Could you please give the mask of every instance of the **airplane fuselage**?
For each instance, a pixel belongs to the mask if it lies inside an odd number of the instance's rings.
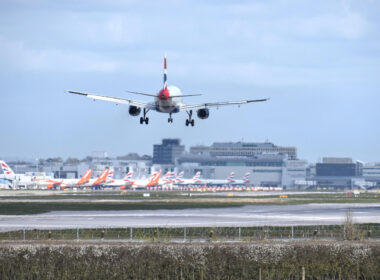
[[[182,95],[182,94],[179,88],[174,86],[169,86],[165,89],[162,89],[157,95],[155,99],[155,107],[158,112],[167,113],[177,113],[180,111],[181,97],[177,96]],[[177,97],[172,97],[171,95],[173,95]]]

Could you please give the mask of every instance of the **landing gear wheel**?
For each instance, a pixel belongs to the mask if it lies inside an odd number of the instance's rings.
[[[144,118],[142,117],[140,117],[140,124],[143,124],[144,122]]]
[[[147,126],[149,122],[149,118],[145,118],[145,122]]]
[[[168,118],[168,123],[173,123],[173,119],[172,118]]]
[[[187,110],[188,118],[186,121],[186,126],[190,126],[188,125],[191,124],[191,126],[194,126],[194,120],[192,118],[192,110],[189,110],[188,112]]]

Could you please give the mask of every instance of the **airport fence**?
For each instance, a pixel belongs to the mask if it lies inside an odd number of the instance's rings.
[[[139,228],[135,227],[121,228],[86,228],[64,229],[32,229],[28,228],[4,232],[0,232],[0,240],[29,241],[36,240],[114,240],[139,242],[140,241],[185,242],[221,241],[243,241],[247,242],[261,240],[308,240],[312,239],[319,240],[357,240],[380,239],[380,224],[358,224],[354,226],[354,233],[347,236],[347,231],[344,225],[295,226],[269,226],[247,227],[163,227]]]

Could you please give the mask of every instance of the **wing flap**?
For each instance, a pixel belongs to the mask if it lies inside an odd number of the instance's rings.
[[[269,100],[269,98],[266,98],[262,99],[246,100],[236,101],[218,102],[205,103],[201,104],[187,105],[185,104],[181,106],[181,109],[195,109],[199,108],[199,109],[203,108],[212,107],[226,106],[231,105],[241,105],[254,102],[263,102]]]
[[[75,91],[70,91],[70,90],[66,92],[68,92],[73,94],[82,95],[87,97],[91,99],[97,100],[101,100],[115,103],[119,104],[123,104],[136,106],[141,107],[150,107],[150,104],[145,102],[138,101],[127,99],[115,97],[105,96],[88,93],[79,92]]]

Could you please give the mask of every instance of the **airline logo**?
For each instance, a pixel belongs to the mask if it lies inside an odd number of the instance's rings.
[[[164,175],[163,179],[164,183],[169,184],[170,184],[174,181],[174,177],[176,175],[172,172],[168,172]]]
[[[105,169],[95,181],[93,184],[93,186],[100,185],[100,184],[104,184],[106,181],[110,170],[108,169],[109,168]]]
[[[177,183],[184,183],[184,181],[182,179],[184,175],[184,171],[183,171],[181,172],[180,172],[175,180]]]
[[[76,185],[80,186],[78,185],[82,185],[88,183],[90,179],[92,173],[92,169],[90,169],[85,172],[85,173],[76,184]]]
[[[200,172],[197,172],[193,178],[193,181],[196,183],[201,183],[202,181],[200,179]]]
[[[250,173],[248,172],[244,175],[243,180],[243,182],[246,183],[250,183],[249,176],[250,178]]]
[[[232,171],[230,175],[227,179],[227,181],[230,183],[234,183],[235,181],[234,176],[235,178],[235,173],[233,172]]]
[[[1,167],[4,172],[4,174],[8,175],[12,175],[15,173],[12,170],[4,161],[0,161],[0,163]]]
[[[151,179],[148,183],[146,187],[149,187],[158,185],[161,174],[161,169],[159,172],[155,172],[151,177]]]
[[[135,182],[132,180],[133,172],[128,172],[130,173],[127,173],[123,180],[128,183],[132,184]]]
[[[112,169],[110,169],[108,174],[106,180],[107,183],[111,183],[114,182],[113,178],[114,174],[114,170]]]

